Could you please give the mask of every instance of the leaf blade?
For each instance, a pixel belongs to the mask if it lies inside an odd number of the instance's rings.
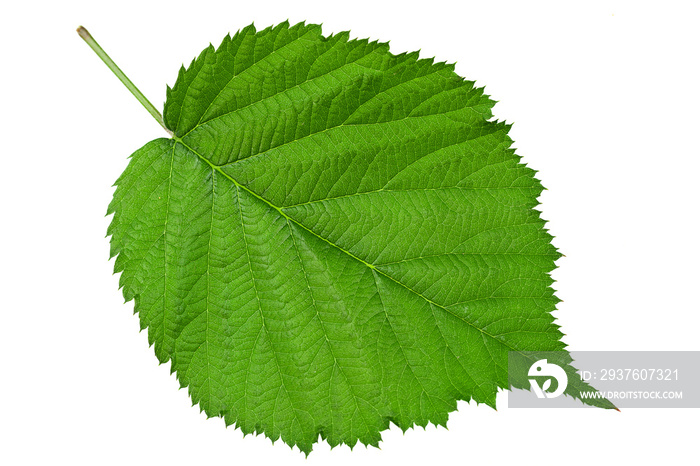
[[[332,445],[376,444],[391,420],[404,430],[414,425],[444,424],[460,398],[494,406],[498,388],[507,388],[507,351],[554,351],[566,348],[551,313],[557,302],[549,275],[559,255],[535,206],[543,187],[510,147],[509,126],[490,120],[493,102],[479,89],[455,74],[451,66],[418,59],[416,54],[391,55],[386,44],[349,40],[347,33],[324,38],[317,25],[282,25],[259,32],[249,26],[217,49],[207,48],[187,70],[182,69],[165,105],[164,120],[175,135],[171,141],[155,140],[136,152],[120,181],[109,211],[116,213],[109,230],[126,299],[136,299],[135,307],[161,362],[170,360],[178,379],[208,416],[221,416],[247,433],[263,433],[309,453],[319,434]]]

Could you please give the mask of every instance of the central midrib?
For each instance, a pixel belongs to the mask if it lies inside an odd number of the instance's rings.
[[[293,222],[297,225],[316,237],[325,242],[361,263],[414,294],[420,297],[427,302],[439,308],[458,319],[504,346],[525,356],[521,351],[511,346],[504,340],[500,339],[456,313],[444,306],[431,300],[422,294],[416,291],[370,263],[353,254],[340,246],[321,236],[297,220],[285,213],[282,209],[244,185],[238,182],[228,174],[222,171],[220,167],[211,163],[207,158],[189,146],[180,137],[174,136],[171,139],[180,144],[188,150],[195,154],[213,169],[228,179],[238,187],[246,191],[274,209],[287,220]]]

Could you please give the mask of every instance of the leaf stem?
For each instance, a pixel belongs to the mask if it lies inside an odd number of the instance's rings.
[[[116,64],[106,52],[102,48],[85,28],[81,26],[76,29],[78,33],[98,56],[143,106],[156,120],[172,137],[173,133],[165,125],[162,115],[156,108],[133,83]]]

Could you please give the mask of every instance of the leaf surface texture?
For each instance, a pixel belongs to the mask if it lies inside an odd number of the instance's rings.
[[[556,304],[549,275],[559,255],[535,206],[543,187],[512,149],[508,125],[492,120],[493,101],[471,82],[456,75],[451,65],[418,58],[418,53],[392,55],[387,44],[350,39],[347,32],[324,38],[318,25],[284,23],[258,32],[252,25],[225,39],[217,50],[210,46],[180,74],[174,87],[168,89],[164,119],[174,138],[154,140],[135,152],[119,181],[109,212],[114,214],[109,233],[124,296],[132,300],[160,362],[170,361],[180,383],[209,416],[220,416],[246,433],[261,433],[309,452],[320,435],[332,445],[376,444],[391,421],[404,430],[414,425],[445,424],[458,399],[494,405],[498,388],[507,388],[507,351],[557,351],[565,348],[551,314]]]

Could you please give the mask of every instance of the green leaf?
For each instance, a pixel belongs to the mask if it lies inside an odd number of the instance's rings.
[[[220,416],[246,433],[261,433],[309,452],[320,435],[332,445],[376,444],[391,421],[404,430],[416,425],[444,425],[460,399],[494,406],[498,389],[508,387],[507,368],[508,351],[563,351],[562,335],[550,314],[557,302],[549,275],[559,255],[535,206],[543,187],[511,148],[509,125],[492,120],[493,101],[471,82],[455,75],[453,66],[418,58],[418,53],[392,55],[387,44],[349,39],[348,32],[324,37],[319,25],[283,24],[257,32],[252,25],[202,52],[168,90],[163,119],[174,138],[153,140],[132,155],[109,208],[112,253],[126,300],[132,300],[160,362],[170,361],[173,372],[208,416]]]

